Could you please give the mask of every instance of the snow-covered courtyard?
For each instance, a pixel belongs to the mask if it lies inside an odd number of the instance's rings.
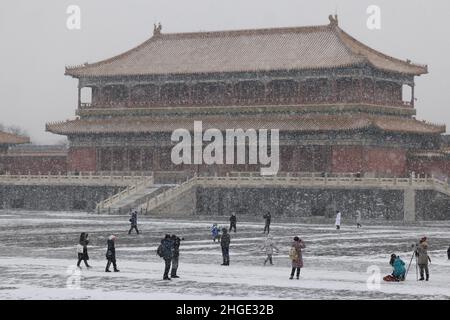
[[[447,258],[447,249],[450,244],[450,222],[429,222],[407,226],[397,223],[364,225],[360,230],[353,223],[343,224],[341,231],[335,230],[333,224],[309,224],[285,221],[280,222],[275,218],[271,226],[271,232],[280,252],[274,255],[274,266],[263,266],[265,255],[261,248],[265,240],[263,220],[243,222],[244,218],[238,217],[237,233],[231,232],[230,266],[221,266],[222,261],[220,245],[212,241],[209,229],[214,221],[221,226],[228,225],[226,217],[218,219],[161,219],[139,216],[140,235],[127,234],[129,229],[128,216],[100,216],[86,213],[6,211],[0,211],[0,299],[450,299],[450,262]],[[408,266],[412,253],[411,245],[423,236],[428,236],[429,252],[432,262],[430,266],[430,281],[416,281],[414,259],[406,281],[397,283],[386,283],[379,278],[392,272],[389,263],[390,253],[398,253]],[[179,279],[162,281],[164,262],[156,253],[157,246],[165,233],[174,233],[181,237]],[[288,255],[292,238],[297,235],[305,241],[304,262],[300,280],[289,280],[291,268]],[[77,255],[76,246],[81,232],[87,232],[90,236],[89,252],[91,269],[82,268],[81,273],[76,269]],[[117,235],[116,251],[119,273],[105,273],[106,238],[111,234]],[[378,267],[380,275],[370,273]]]

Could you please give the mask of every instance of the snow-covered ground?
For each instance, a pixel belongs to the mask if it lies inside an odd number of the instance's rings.
[[[277,223],[276,218],[271,227],[271,232],[280,250],[274,257],[274,266],[263,266],[264,254],[260,249],[264,241],[263,222],[238,222],[238,232],[232,234],[230,267],[222,266],[220,245],[211,241],[209,229],[214,221],[225,227],[226,219],[193,220],[155,219],[139,216],[140,235],[128,234],[128,216],[101,216],[82,213],[52,213],[48,212],[0,211],[0,299],[225,299],[450,299],[450,263],[445,252],[450,244],[450,222],[431,222],[408,226],[393,224],[364,226],[359,230],[353,225],[344,225],[340,231],[335,230],[333,225],[289,222]],[[423,236],[428,236],[432,261],[430,282],[416,282],[414,260],[407,281],[400,283],[376,283],[383,276],[392,272],[388,263],[391,253],[398,253],[408,265],[412,253],[411,245]],[[181,278],[170,281],[162,281],[163,261],[156,254],[156,246],[165,233],[174,233],[182,237],[179,273]],[[307,248],[304,253],[305,266],[302,270],[300,280],[289,280],[290,266],[288,255],[291,240],[296,234],[306,241]],[[91,241],[89,248],[90,262],[94,269],[87,270],[83,267],[79,276],[76,267],[76,245],[80,232],[89,232]],[[119,273],[104,273],[106,239],[111,233],[117,236],[116,249]],[[370,272],[378,268],[380,272],[379,276]]]

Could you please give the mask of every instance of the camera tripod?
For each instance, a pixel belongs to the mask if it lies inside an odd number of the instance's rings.
[[[405,280],[407,276],[411,265],[412,263],[413,258],[415,258],[415,262],[416,276],[416,281],[418,281],[418,272],[417,257],[417,253],[416,255],[417,249],[417,245],[415,244],[412,245],[413,249],[413,252],[408,266],[407,270],[405,274]]]

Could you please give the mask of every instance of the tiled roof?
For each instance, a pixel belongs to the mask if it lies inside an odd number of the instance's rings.
[[[259,129],[278,129],[282,131],[299,131],[308,132],[353,130],[373,128],[381,130],[394,132],[439,134],[445,132],[445,126],[440,126],[409,118],[381,116],[357,115],[286,115],[282,116],[268,116],[264,117],[250,116],[229,117],[205,116],[198,119],[185,117],[158,118],[145,116],[141,117],[117,117],[100,119],[88,118],[56,123],[47,124],[47,131],[62,135],[81,134],[126,133],[170,132],[181,127],[193,131],[193,120],[202,120],[204,130],[211,128],[216,128],[220,130],[241,128],[245,130],[250,128]]]
[[[29,143],[30,141],[28,137],[25,137],[14,134],[8,133],[1,131],[0,132],[0,144],[5,144],[9,145],[18,144]]]
[[[9,156],[67,156],[68,151],[68,147],[64,145],[35,145],[28,144],[24,145],[19,145],[9,148],[8,153]]]
[[[179,74],[211,73],[226,72],[244,72],[278,70],[295,70],[333,68],[368,64],[383,70],[415,75],[427,73],[427,67],[414,64],[388,56],[370,48],[355,39],[339,28],[333,21],[328,25],[304,27],[280,28],[228,31],[168,34],[159,33],[135,48],[122,54],[100,62],[74,67],[66,67],[66,74],[76,77],[133,75]]]

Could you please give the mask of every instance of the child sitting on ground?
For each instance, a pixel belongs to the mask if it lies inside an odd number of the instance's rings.
[[[390,265],[393,266],[394,269],[392,274],[384,277],[383,280],[386,281],[404,281],[405,279],[405,272],[406,274],[405,263],[401,260],[400,256],[398,256],[392,253],[390,261]]]

